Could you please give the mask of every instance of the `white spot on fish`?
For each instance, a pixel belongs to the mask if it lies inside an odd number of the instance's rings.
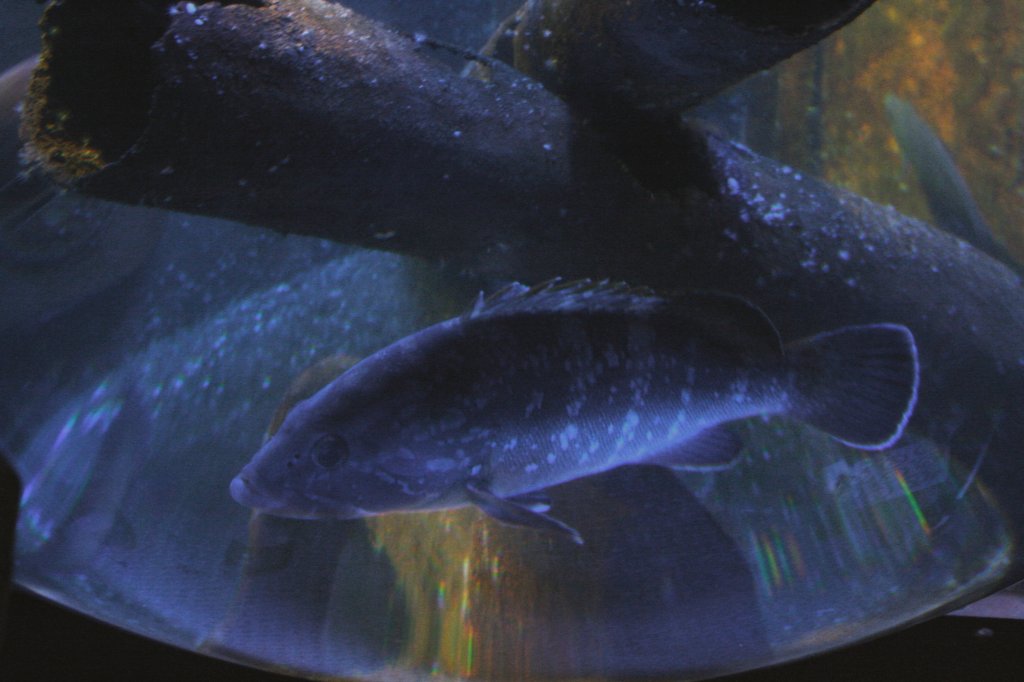
[[[434,472],[442,472],[449,471],[455,467],[455,461],[448,458],[439,458],[428,460],[427,465],[427,470]]]
[[[622,427],[623,435],[630,437],[640,421],[639,416],[634,410],[629,410],[626,415]]]
[[[554,464],[556,460],[556,455],[553,453],[549,453],[546,458],[548,463],[550,464]]]
[[[734,402],[741,404],[747,401],[748,381],[745,379],[738,379],[732,386],[733,393],[732,397]]]
[[[524,466],[524,473],[534,473],[540,467],[536,464],[532,463]]]
[[[768,224],[781,222],[786,218],[786,211],[784,207],[781,203],[776,202],[771,205],[768,211],[763,214],[763,218]]]
[[[559,435],[559,443],[562,450],[567,450],[571,442],[577,437],[579,432],[577,426],[574,424],[569,424]]]
[[[504,445],[503,450],[510,451],[515,449],[518,444],[518,440],[515,436],[508,441]]]

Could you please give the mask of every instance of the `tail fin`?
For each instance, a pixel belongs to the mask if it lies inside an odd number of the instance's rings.
[[[914,410],[919,384],[919,366],[916,346],[910,329],[896,323],[846,327],[817,335],[794,343],[787,347],[789,362],[795,373],[796,394],[791,400],[791,413],[848,445],[864,449],[881,449],[891,446],[899,439]]]

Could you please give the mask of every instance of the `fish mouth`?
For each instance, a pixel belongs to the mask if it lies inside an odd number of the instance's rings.
[[[263,491],[258,488],[250,479],[243,474],[239,474],[230,483],[229,490],[233,499],[241,505],[263,511],[272,509],[281,505],[278,501],[273,499]]]
[[[242,472],[230,482],[229,490],[233,499],[240,504],[256,511],[276,517],[313,520],[320,519],[356,519],[367,515],[364,511],[351,505],[344,505],[336,507],[312,506],[308,502],[300,505],[291,504],[277,496],[273,496],[263,490]]]

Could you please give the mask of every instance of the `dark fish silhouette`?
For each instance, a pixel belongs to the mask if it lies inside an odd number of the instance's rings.
[[[512,285],[463,315],[412,334],[360,362],[288,413],[281,426],[230,485],[238,502],[274,515],[304,518],[353,518],[390,512],[432,510],[473,504],[506,523],[560,531],[581,542],[578,533],[548,514],[544,488],[627,464],[652,464],[687,470],[729,466],[741,445],[723,423],[755,415],[780,414],[804,420],[852,446],[869,449],[886,448],[899,438],[915,405],[919,369],[913,335],[904,326],[885,324],[848,327],[783,346],[773,325],[759,309],[739,298],[722,294],[692,293],[669,297],[623,285],[585,281],[567,284]]]
[[[910,102],[888,93],[883,102],[902,154],[917,176],[934,221],[937,225],[997,259],[1014,267],[1020,267],[1003,245],[996,240],[976,203],[949,150],[936,133],[920,116]]]

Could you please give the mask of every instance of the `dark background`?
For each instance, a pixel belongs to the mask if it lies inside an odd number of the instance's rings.
[[[74,613],[22,591],[15,591],[11,597],[6,639],[0,652],[0,680],[7,682],[31,682],[109,680],[146,680],[150,682],[202,679],[223,682],[278,682],[290,679],[199,656],[138,637]],[[723,678],[724,682],[819,682],[952,681],[965,680],[987,682],[1024,679],[1024,620],[943,617],[862,645],[776,668]]]

